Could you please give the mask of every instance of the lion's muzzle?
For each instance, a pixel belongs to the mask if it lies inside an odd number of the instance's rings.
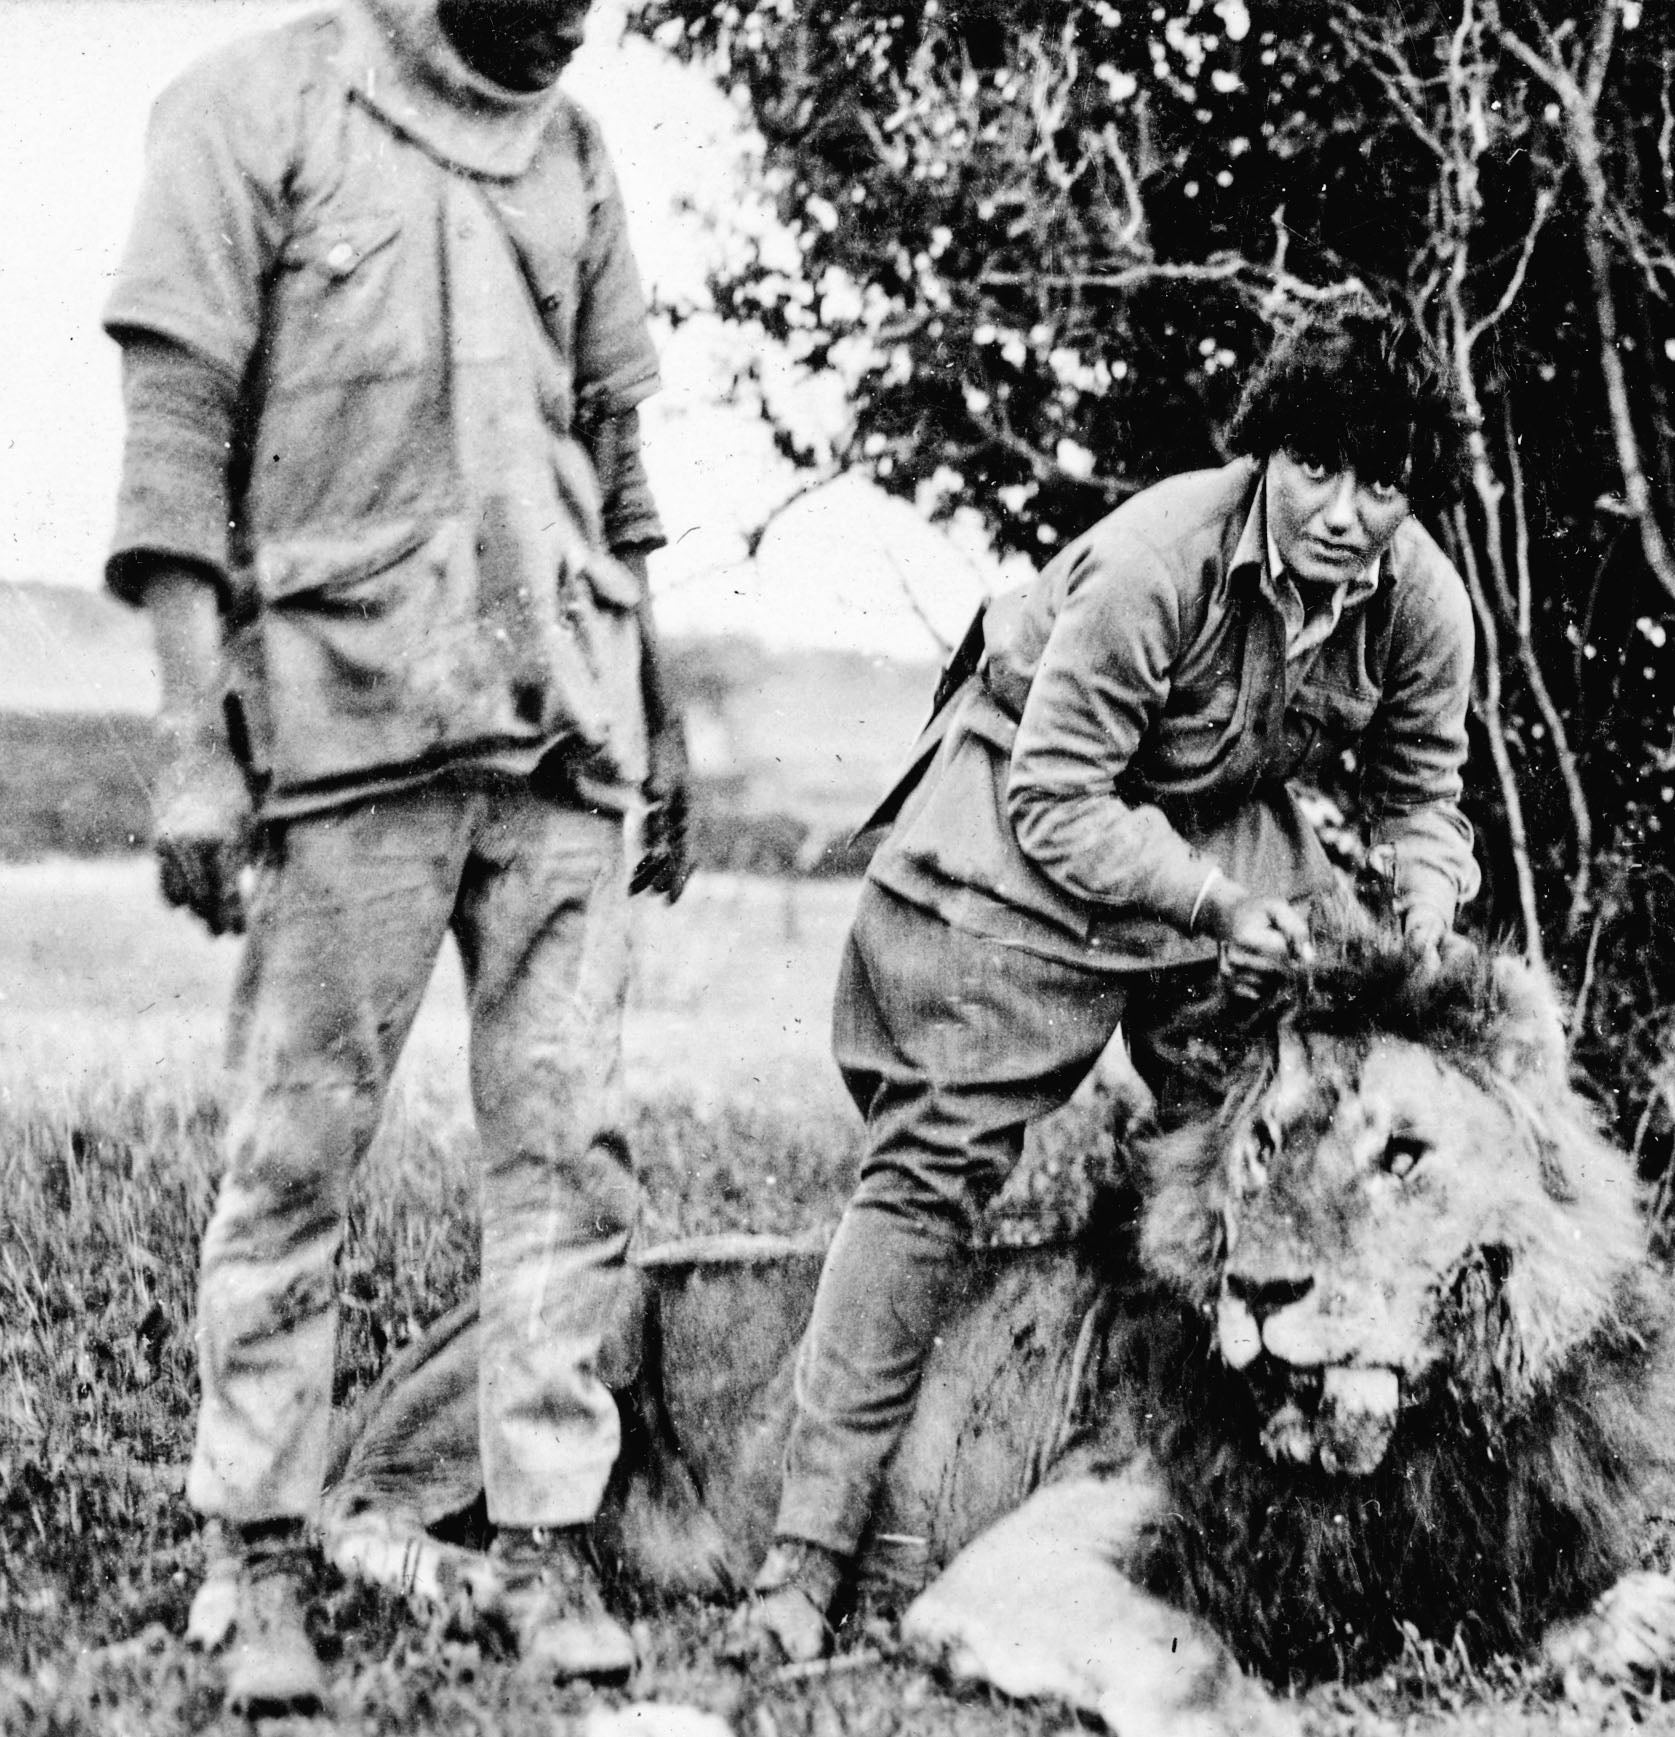
[[[1394,1369],[1338,1366],[1322,1369],[1286,1365],[1266,1356],[1248,1372],[1263,1377],[1251,1385],[1265,1420],[1259,1438],[1265,1454],[1276,1463],[1315,1464],[1331,1476],[1359,1477],[1370,1474],[1382,1462],[1394,1435],[1400,1411],[1400,1378]]]
[[[1382,1462],[1394,1435],[1400,1411],[1401,1381],[1394,1368],[1292,1361],[1267,1345],[1263,1321],[1233,1289],[1224,1289],[1217,1313],[1217,1337],[1224,1364],[1244,1376],[1263,1422],[1259,1439],[1266,1455],[1276,1463],[1317,1464],[1331,1476],[1367,1476]]]

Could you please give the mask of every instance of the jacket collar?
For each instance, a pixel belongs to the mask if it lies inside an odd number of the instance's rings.
[[[338,59],[339,71],[355,97],[391,126],[447,165],[488,179],[513,180],[528,170],[554,108],[563,101],[556,87],[529,93],[507,90],[478,75],[453,48],[436,17],[436,0],[346,0]]]
[[[1265,504],[1266,492],[1263,472],[1260,466],[1253,465],[1250,503],[1241,533],[1228,565],[1229,579],[1250,569],[1250,577],[1263,591],[1272,596],[1272,577],[1268,562],[1269,539],[1267,535]]]

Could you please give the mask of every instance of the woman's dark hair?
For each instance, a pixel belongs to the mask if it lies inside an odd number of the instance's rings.
[[[1458,496],[1467,464],[1466,413],[1443,364],[1421,329],[1406,317],[1365,297],[1358,296],[1324,306],[1278,340],[1246,389],[1227,432],[1231,452],[1265,458],[1277,450],[1334,469],[1353,467],[1361,477],[1398,483],[1417,512],[1432,513]]]

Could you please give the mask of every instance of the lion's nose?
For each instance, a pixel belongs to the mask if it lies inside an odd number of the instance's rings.
[[[1259,1324],[1271,1315],[1300,1301],[1314,1288],[1314,1277],[1258,1279],[1229,1271],[1225,1276],[1226,1289],[1231,1296],[1245,1307]]]

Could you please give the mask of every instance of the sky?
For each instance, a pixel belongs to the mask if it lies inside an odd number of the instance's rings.
[[[174,73],[214,43],[303,9],[280,0],[0,0],[0,579],[98,585],[122,442],[116,354],[98,324],[138,183],[146,116],[153,97]],[[753,412],[728,400],[728,381],[741,358],[740,339],[702,317],[663,337],[664,390],[646,409],[647,462],[672,545],[652,563],[659,622],[668,633],[742,632],[773,646],[856,650],[920,661],[958,638],[975,604],[995,582],[991,568],[924,523],[912,508],[851,477],[802,499],[774,521],[755,563],[743,561],[743,539],[796,484]],[[736,114],[707,80],[621,30],[621,0],[599,0],[586,48],[565,78],[601,122],[618,168],[643,276],[662,298],[700,303],[712,236],[697,213],[747,207]]]

